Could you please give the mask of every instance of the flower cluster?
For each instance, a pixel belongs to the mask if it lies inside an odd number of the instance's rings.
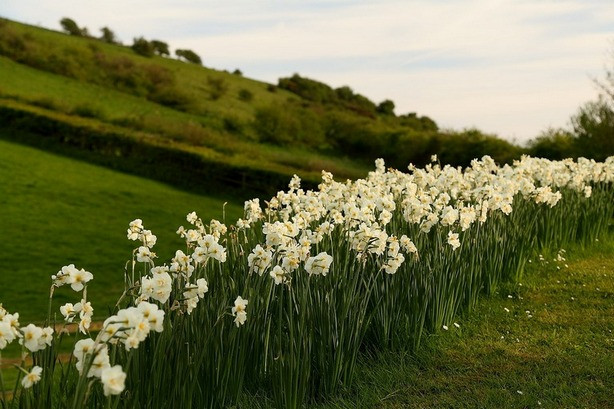
[[[32,353],[41,351],[52,344],[54,331],[52,327],[39,327],[33,324],[29,324],[24,327],[20,326],[18,313],[10,314],[0,303],[0,351],[16,340],[26,349]],[[30,388],[34,384],[40,381],[41,375],[43,369],[39,366],[33,366],[31,370],[27,371],[19,366],[19,368],[24,374],[21,383],[24,388]]]
[[[61,268],[61,270],[56,274],[51,276],[53,283],[54,287],[60,287],[68,283],[74,291],[78,292],[83,290],[85,286],[93,277],[92,273],[89,272],[82,269],[79,270],[75,268],[74,264],[70,264]]]
[[[104,321],[102,329],[97,338],[98,342],[107,342],[114,344],[121,342],[127,350],[138,348],[139,344],[144,341],[151,331],[162,332],[165,312],[156,305],[142,300],[136,307],[130,307],[119,310],[116,314],[109,317]]]
[[[244,324],[246,322],[247,316],[246,308],[249,300],[244,299],[239,295],[234,302],[234,307],[232,307],[232,314],[236,317],[234,321],[237,327]]]
[[[74,318],[78,316],[79,320],[79,324],[78,326],[80,331],[85,334],[89,330],[92,320],[93,312],[94,310],[90,302],[87,302],[86,299],[82,299],[81,301],[73,305],[72,303],[67,303],[60,307],[60,313],[63,315],[66,322],[71,323],[73,322]]]

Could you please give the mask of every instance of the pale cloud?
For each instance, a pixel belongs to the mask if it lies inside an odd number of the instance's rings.
[[[600,76],[614,32],[614,1],[533,0],[361,1],[283,1],[279,0],[195,1],[146,0],[130,1],[4,0],[1,13],[9,18],[56,28],[61,17],[70,16],[96,34],[99,27],[107,24],[126,42],[139,35],[168,41],[172,47],[191,48],[201,55],[207,66],[222,69],[240,68],[247,76],[271,82],[295,72],[338,86],[347,85],[376,101],[388,98],[395,101],[398,113],[413,112],[430,116],[443,126],[457,129],[472,126],[510,138],[527,140],[549,126],[564,126],[580,104],[597,95],[588,76]]]

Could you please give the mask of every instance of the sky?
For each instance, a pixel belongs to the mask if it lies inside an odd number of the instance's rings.
[[[59,19],[68,16],[97,36],[102,26],[110,27],[122,41],[129,44],[138,36],[165,41],[172,48],[189,48],[199,54],[207,67],[232,71],[238,68],[248,77],[272,83],[295,73],[324,82],[334,87],[346,85],[376,102],[389,99],[395,102],[397,114],[413,112],[433,118],[441,128],[463,129],[472,127],[521,143],[537,136],[548,127],[568,127],[570,118],[584,102],[596,99],[598,92],[592,80],[604,76],[606,64],[612,65],[614,42],[614,1],[610,0],[378,0],[234,0],[216,1],[194,0],[1,0],[0,17],[59,30]]]

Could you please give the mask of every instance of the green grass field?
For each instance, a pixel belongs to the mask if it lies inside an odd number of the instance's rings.
[[[160,262],[167,261],[183,243],[174,233],[179,225],[186,224],[185,215],[194,209],[205,220],[212,218],[222,219],[223,199],[192,194],[158,183],[0,140],[0,300],[9,311],[20,313],[23,323],[33,320],[42,320],[46,315],[50,278],[64,265],[71,263],[94,273],[94,280],[87,291],[95,309],[95,317],[106,317],[106,306],[112,306],[123,290],[123,274],[125,262],[131,257],[131,251],[135,243],[126,239],[125,232],[130,221],[139,217],[158,237],[156,248]],[[76,294],[68,288],[60,288],[54,297],[57,305],[67,302],[77,302]],[[242,202],[226,204],[226,219],[232,221],[242,216]]]
[[[567,261],[556,263],[551,255],[546,263],[533,259],[522,285],[503,287],[496,296],[482,299],[470,316],[457,318],[460,329],[454,326],[429,336],[417,353],[388,352],[374,356],[362,356],[355,384],[340,398],[329,402],[309,405],[310,409],[358,408],[614,408],[614,237],[611,233],[608,240],[603,240],[588,249],[572,248],[566,253]],[[271,407],[265,394],[245,398],[242,408]]]

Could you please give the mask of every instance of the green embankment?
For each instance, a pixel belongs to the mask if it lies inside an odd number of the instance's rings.
[[[222,220],[223,198],[187,193],[160,183],[0,140],[0,300],[8,311],[20,313],[22,323],[46,318],[50,279],[62,266],[72,263],[93,273],[95,278],[87,292],[95,310],[95,317],[106,317],[108,307],[113,305],[123,290],[123,278],[124,266],[136,244],[125,239],[128,222],[136,218],[143,219],[145,226],[158,236],[158,243],[154,249],[158,254],[160,263],[169,260],[176,250],[185,246],[175,232],[178,226],[186,224],[185,215],[194,210],[205,220],[212,218]],[[60,288],[55,295],[55,307],[66,302],[77,303],[76,294],[69,288]],[[231,222],[242,216],[242,203],[236,200],[225,207],[226,219]]]

